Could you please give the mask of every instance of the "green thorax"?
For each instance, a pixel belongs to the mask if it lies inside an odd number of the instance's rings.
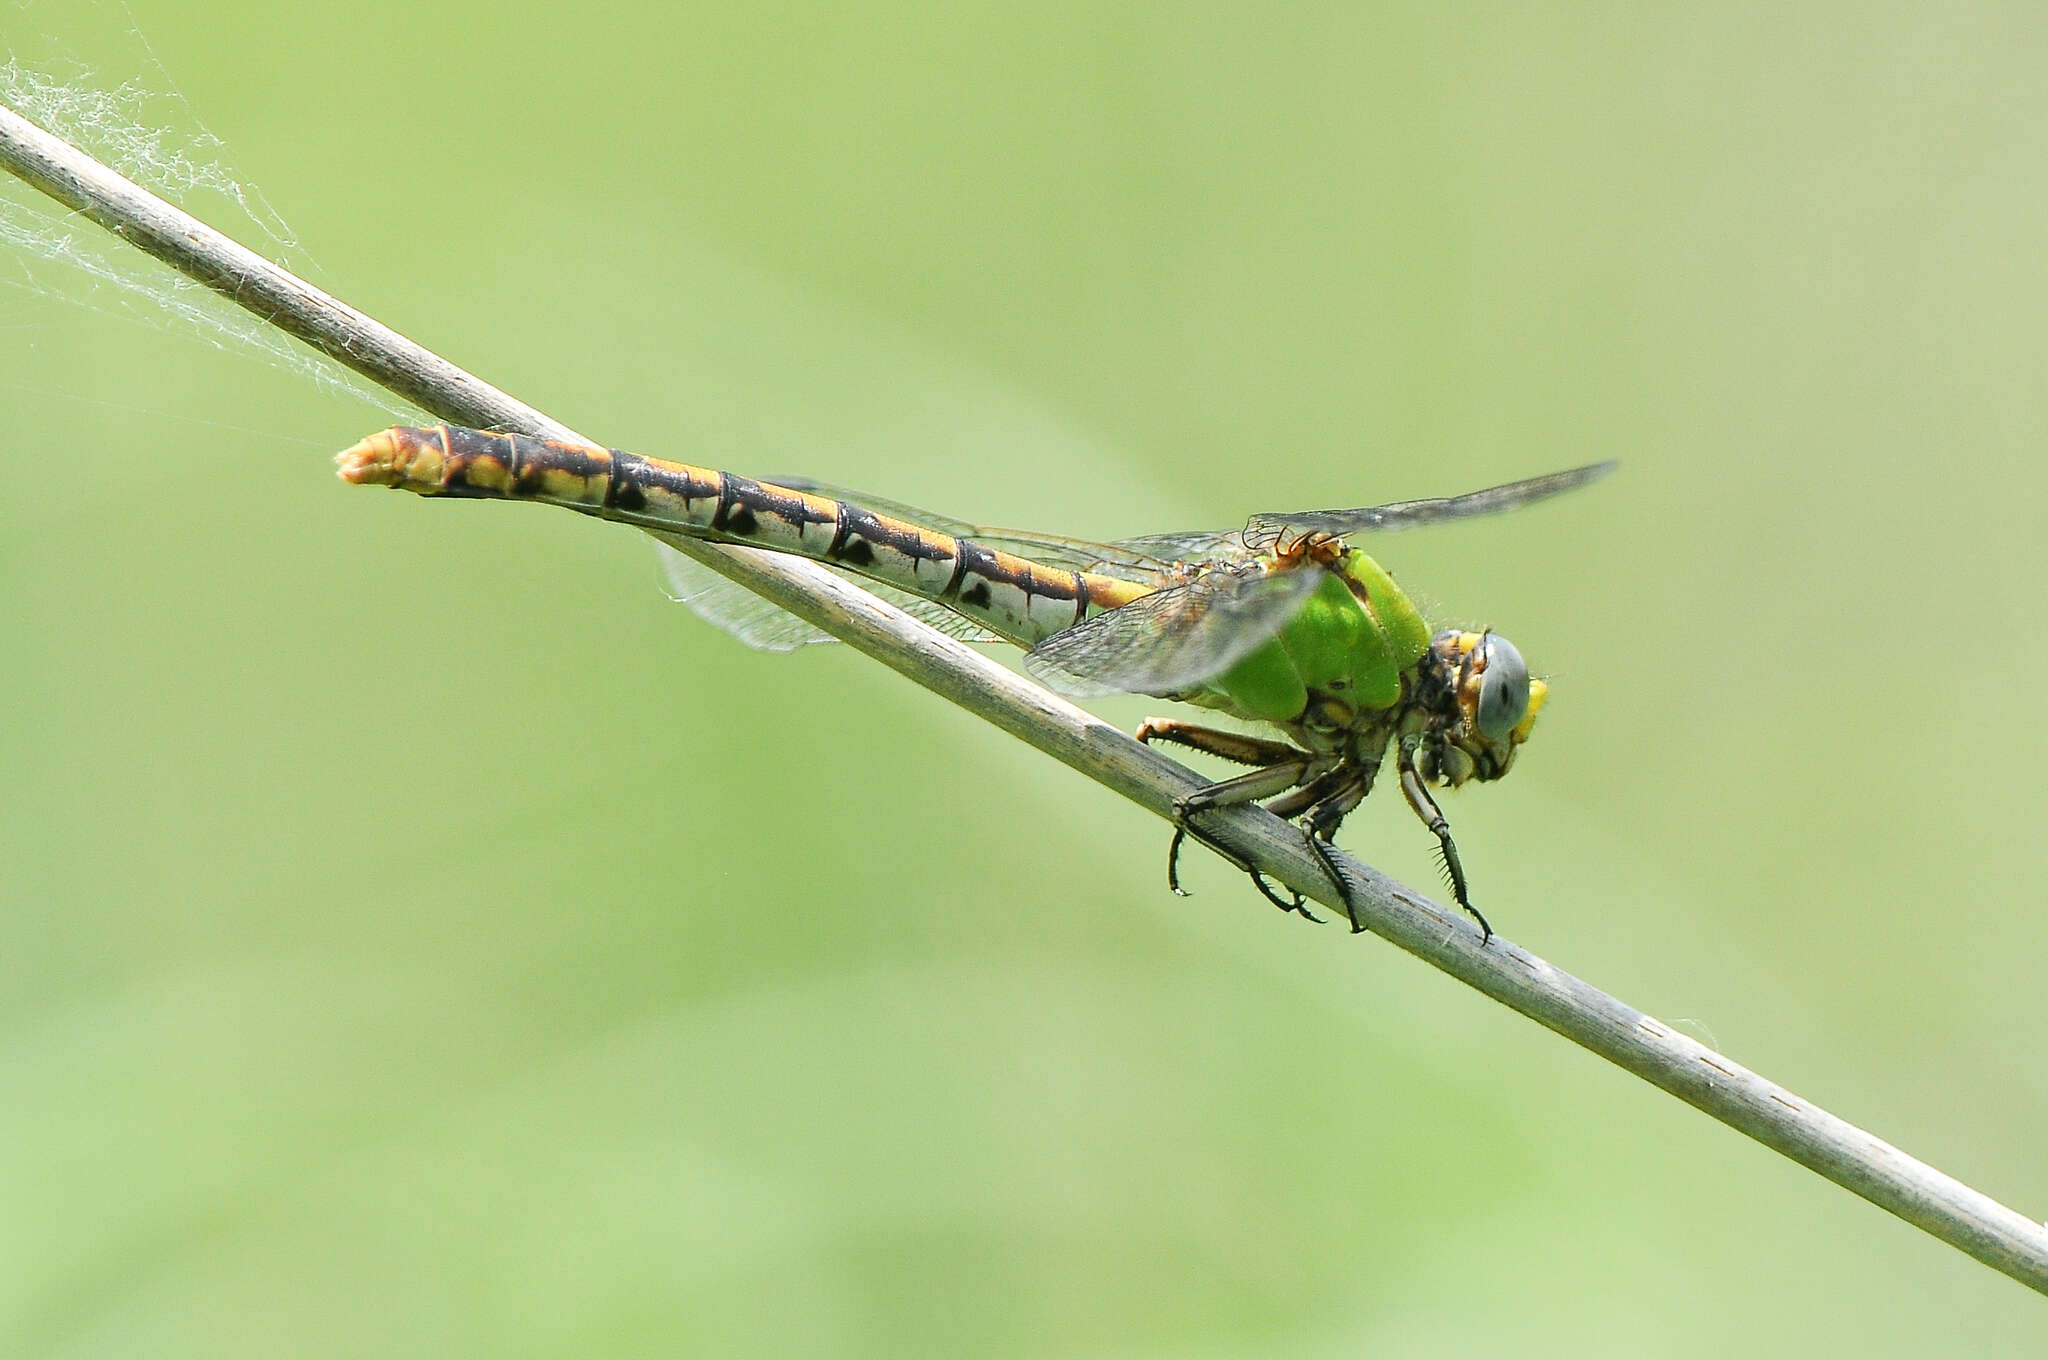
[[[1334,542],[1316,555],[1327,577],[1288,623],[1269,641],[1185,698],[1192,703],[1283,726],[1302,718],[1312,702],[1332,701],[1359,711],[1386,710],[1403,698],[1403,676],[1429,649],[1431,634],[1419,611],[1386,571],[1365,553]]]

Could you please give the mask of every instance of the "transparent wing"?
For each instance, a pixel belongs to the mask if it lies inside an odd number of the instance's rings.
[[[792,652],[806,645],[837,641],[789,612],[731,582],[664,543],[655,543],[664,592],[670,598],[753,649],[776,653]]]
[[[1269,640],[1293,616],[1324,577],[1319,568],[1304,567],[1278,572],[1228,567],[1206,572],[1186,584],[1162,589],[1048,637],[1025,653],[1024,668],[1051,688],[1080,696],[1132,691],[1165,697],[1186,691],[1219,674]]]
[[[833,497],[1055,567],[1098,573],[1151,586],[1178,576],[1172,563],[1222,566],[1181,585],[1170,586],[1048,638],[1025,656],[1026,668],[1052,686],[1073,694],[1174,693],[1212,678],[1271,637],[1313,589],[1319,573],[1306,569],[1271,574],[1230,568],[1250,563],[1283,538],[1311,531],[1336,536],[1407,528],[1505,512],[1585,485],[1612,472],[1617,463],[1608,461],[1452,497],[1413,500],[1353,509],[1255,515],[1243,530],[1199,531],[1138,536],[1107,543],[979,525],[810,478],[769,477],[776,484]],[[834,639],[669,547],[657,544],[668,594],[711,623],[758,650],[785,652]],[[838,572],[948,635],[977,643],[999,640],[974,622],[934,602],[842,570]]]
[[[1214,531],[1190,531],[1140,536],[1121,540],[1106,546],[1136,558],[1160,561],[1164,563],[1179,562],[1193,564],[1212,562],[1237,562],[1250,560],[1258,554],[1247,546],[1244,533],[1239,529]]]
[[[1050,566],[1108,575],[1142,584],[1156,584],[1167,572],[1171,558],[1160,559],[1130,545],[1136,540],[1108,544],[1065,536],[979,525],[920,509],[891,499],[804,477],[769,477],[771,483],[848,502],[978,543]]]
[[[665,593],[703,619],[754,649],[775,653],[791,652],[807,645],[838,641],[787,611],[700,564],[668,544],[657,541],[656,547]],[[847,571],[838,573],[949,636],[972,642],[991,642],[1001,640],[967,618],[933,602]]]
[[[925,510],[899,501],[808,477],[773,475],[758,479],[764,482],[848,502],[894,517],[930,527],[956,537],[977,535],[980,529],[967,521]]]
[[[1124,541],[1106,543],[998,528],[979,527],[969,536],[981,544],[1038,562],[1084,572],[1103,575],[1147,585],[1156,585],[1171,575],[1170,559],[1160,559]]]
[[[1352,509],[1254,515],[1242,537],[1251,548],[1268,546],[1285,535],[1314,532],[1340,537],[1362,532],[1395,530],[1505,512],[1578,488],[1611,473],[1618,464],[1611,460],[1447,498],[1420,499]]]

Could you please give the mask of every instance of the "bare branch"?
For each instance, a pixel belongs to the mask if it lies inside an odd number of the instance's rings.
[[[2048,1294],[2048,1229],[1783,1089],[1663,1024],[1496,936],[1488,945],[1456,913],[1349,859],[1358,912],[1374,932],[1480,991],[2030,1287]],[[0,160],[12,172],[126,240],[348,367],[451,422],[574,440],[581,436],[256,255],[9,110],[0,106]],[[1204,781],[1086,713],[820,568],[798,559],[677,539],[682,551],[1162,817]],[[1202,831],[1269,877],[1333,906],[1331,886],[1293,828],[1253,806],[1206,813]]]

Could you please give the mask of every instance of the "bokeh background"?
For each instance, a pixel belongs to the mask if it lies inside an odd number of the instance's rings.
[[[326,457],[401,412],[199,327],[65,261],[65,227],[10,190],[0,292],[7,467],[0,508],[0,1350],[9,1355],[2040,1355],[2042,1300],[1373,940],[1283,920],[1213,858],[1190,860],[1191,899],[1165,893],[1161,824],[844,649],[753,655],[664,601],[637,536],[552,512],[345,491]],[[244,197],[192,184],[192,205],[390,323],[606,441],[757,472],[800,471],[976,518],[1099,537],[1235,523],[1248,512],[1443,494],[1614,455],[1623,473],[1568,502],[1379,545],[1446,619],[1499,626],[1552,678],[1556,696],[1513,778],[1450,803],[1478,900],[1507,935],[2013,1205],[2048,1213],[2041,867],[2048,312],[2048,22],[2034,5],[1731,7],[1150,6],[358,4],[253,10],[138,0],[0,9],[17,66],[105,94],[134,79],[168,141],[139,148],[95,115],[107,147],[163,168],[178,145]],[[1426,886],[1430,844],[1396,800],[1374,799],[1345,829],[1354,853]]]

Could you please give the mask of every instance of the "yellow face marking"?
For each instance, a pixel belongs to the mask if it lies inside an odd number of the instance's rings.
[[[1547,700],[1548,686],[1543,680],[1532,678],[1530,682],[1530,696],[1524,720],[1511,732],[1511,740],[1517,746],[1528,739],[1539,711]]]
[[[1493,763],[1492,779],[1506,774],[1520,745],[1528,740],[1538,715],[1548,697],[1548,685],[1543,681],[1532,677],[1529,682],[1529,699],[1523,718],[1504,738],[1489,739],[1478,731],[1477,717],[1486,653],[1478,650],[1486,635],[1478,632],[1460,631],[1452,644],[1461,663],[1471,663],[1453,697],[1459,713],[1459,728],[1450,737],[1451,749],[1461,749],[1469,757],[1490,757]],[[1454,786],[1472,776],[1471,769],[1454,773],[1452,762],[1445,761],[1446,780]]]

